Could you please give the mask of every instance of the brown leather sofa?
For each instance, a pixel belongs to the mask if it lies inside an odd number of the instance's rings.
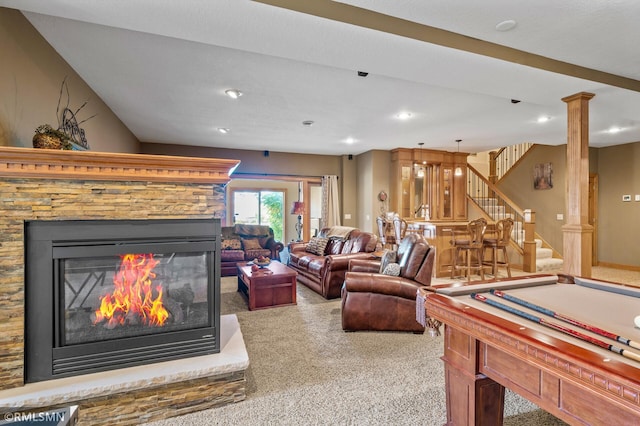
[[[298,273],[297,280],[327,299],[340,298],[340,292],[350,260],[355,259],[375,259],[374,253],[378,240],[377,235],[354,228],[340,227],[322,228],[317,238],[307,242],[294,242],[289,244],[289,257],[288,266]],[[326,247],[320,252],[314,252],[309,243],[326,238]]]
[[[237,274],[237,263],[252,260],[260,256],[264,256],[276,261],[280,261],[280,253],[284,248],[284,244],[275,240],[274,237],[273,229],[267,226],[257,225],[237,224],[233,226],[221,228],[221,276],[232,276]]]
[[[430,286],[435,255],[435,250],[420,234],[410,234],[403,239],[398,249],[400,276],[385,275],[380,273],[380,261],[368,261],[356,260],[352,261],[349,270],[346,274],[342,292],[342,326],[345,331],[371,330],[376,331],[410,331],[416,333],[424,333],[424,327],[416,321],[416,299],[418,287]]]

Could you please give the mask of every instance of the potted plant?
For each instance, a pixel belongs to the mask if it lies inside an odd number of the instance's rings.
[[[62,131],[52,128],[52,126],[48,124],[37,126],[33,140],[33,148],[39,148],[54,149],[71,150],[72,148],[71,140],[67,134]]]
[[[84,130],[78,126],[94,117],[94,115],[82,121],[78,122],[75,115],[86,106],[88,101],[85,101],[74,113],[69,107],[70,96],[65,76],[61,86],[56,115],[58,118],[58,128],[54,129],[51,125],[47,124],[41,125],[37,127],[33,140],[33,148],[40,148],[66,150],[85,150],[89,148],[85,136]],[[60,110],[63,93],[66,89],[67,104],[60,114]]]

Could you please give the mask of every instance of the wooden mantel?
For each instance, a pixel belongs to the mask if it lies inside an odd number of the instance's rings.
[[[230,175],[240,162],[239,160],[219,159],[141,154],[111,153],[88,151],[75,151],[6,147],[0,147],[0,177],[11,178],[20,178],[24,177],[37,178],[123,181],[141,181],[224,184],[230,181]]]

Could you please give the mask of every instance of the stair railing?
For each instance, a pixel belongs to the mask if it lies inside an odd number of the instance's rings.
[[[491,151],[489,154],[490,159],[489,172],[489,181],[494,184],[500,180],[520,159],[534,144],[532,143],[522,143],[501,148],[497,151]]]
[[[525,222],[524,211],[520,208],[504,194],[484,177],[472,166],[468,164],[468,171],[467,194],[472,201],[494,221],[509,217],[514,220],[514,228],[512,239],[517,245],[522,253],[524,246],[524,224]]]
[[[523,258],[523,271],[528,272],[536,272],[535,212],[528,211],[526,213],[472,166],[468,164],[467,180],[467,197],[490,218],[495,221],[508,217],[514,219],[514,224],[511,241],[514,247],[519,251]]]

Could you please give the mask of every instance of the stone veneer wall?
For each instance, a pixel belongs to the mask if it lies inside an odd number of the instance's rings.
[[[225,186],[238,161],[181,157],[43,150],[2,147],[0,151],[0,340],[0,391],[24,386],[24,222],[30,220],[168,219],[193,218],[225,218]],[[242,400],[245,394],[244,370],[217,376],[196,379],[80,401],[70,401],[65,405],[80,404],[79,416],[83,424],[138,424],[141,418],[151,420]]]
[[[218,184],[197,184],[145,182],[91,181],[53,180],[47,179],[5,179],[0,182],[0,262],[3,270],[0,279],[0,322],[2,329],[0,336],[0,390],[23,385],[24,341],[24,222],[28,220],[69,220],[201,218],[221,217],[225,211],[225,188]]]
[[[165,385],[151,387],[86,399],[80,402],[78,412],[78,424],[90,426],[135,425],[169,418],[245,400],[245,374],[244,370],[213,376],[183,381]],[[38,408],[37,412],[46,412],[76,404],[71,402],[66,404]]]

